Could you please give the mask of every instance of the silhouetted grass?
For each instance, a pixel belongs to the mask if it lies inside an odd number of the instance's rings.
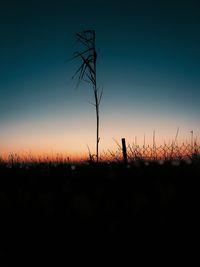
[[[67,161],[38,161],[22,162],[13,157],[11,161],[6,162],[1,160],[0,165],[0,192],[1,238],[5,256],[10,253],[18,255],[27,254],[27,255],[51,253],[56,250],[59,252],[72,249],[74,240],[82,244],[83,240],[93,239],[93,242],[107,237],[128,236],[138,240],[143,236],[160,234],[165,235],[185,231],[190,227],[194,228],[196,203],[193,199],[194,191],[200,176],[200,159],[192,156],[190,160],[186,159],[148,160],[140,159],[129,161],[127,168],[120,161],[104,162],[97,164],[93,162],[84,162],[77,164]],[[32,251],[36,241],[36,248],[37,253]],[[64,241],[64,245],[60,243],[60,239]]]

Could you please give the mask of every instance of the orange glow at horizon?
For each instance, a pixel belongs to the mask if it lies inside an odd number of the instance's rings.
[[[33,119],[28,118],[23,121],[17,121],[11,124],[7,122],[1,129],[0,134],[0,156],[6,158],[10,153],[17,154],[22,157],[26,158],[30,155],[34,157],[55,157],[59,155],[66,158],[75,159],[88,158],[88,150],[87,145],[90,149],[92,154],[95,155],[95,118],[94,113],[88,110],[88,105],[82,114],[74,114],[73,118],[69,115],[63,113],[59,114],[50,114],[46,117],[37,117]],[[199,141],[199,137],[200,129],[194,126],[198,125],[197,121],[191,121],[190,118],[173,117],[161,114],[156,116],[152,113],[143,113],[124,109],[123,114],[117,109],[108,110],[104,109],[101,113],[100,128],[100,154],[109,150],[114,151],[118,150],[115,141],[121,143],[121,138],[125,137],[128,144],[136,144],[142,146],[143,144],[152,146],[153,132],[155,129],[155,137],[156,145],[169,144],[174,140],[178,126],[180,129],[177,140],[178,144],[191,142],[191,135],[190,131],[194,129],[194,140]]]
[[[28,160],[32,159],[37,161],[39,159],[46,161],[47,160],[61,160],[78,161],[85,160],[89,159],[89,156],[87,146],[82,144],[81,141],[77,142],[76,137],[74,140],[71,136],[71,143],[65,140],[66,135],[60,136],[61,135],[52,137],[46,136],[40,137],[37,141],[37,138],[33,139],[29,137],[32,142],[26,142],[27,148],[22,141],[17,143],[18,144],[11,143],[9,148],[11,149],[9,151],[6,145],[1,146],[1,152],[0,156],[4,159],[8,159],[9,155],[14,154],[18,156],[23,160]],[[108,139],[102,138],[102,143],[100,143],[100,155],[103,160],[104,158],[104,154],[110,151],[119,153],[117,142],[121,145],[121,137],[119,136],[113,139],[110,135],[106,138]],[[127,146],[129,145],[133,146],[137,145],[141,147],[146,146],[150,146],[152,149],[152,136],[135,136],[135,138],[131,138],[131,136],[126,134],[126,138]],[[167,145],[171,145],[173,138],[165,142],[158,136],[155,136],[156,146],[167,144]],[[91,151],[92,155],[95,155],[95,139],[93,135],[93,138],[88,145]],[[186,139],[182,138],[182,139],[179,138],[177,143],[180,145],[184,142],[186,144],[191,144],[191,138]],[[53,148],[48,148],[51,143]],[[74,144],[77,144],[77,147],[74,147]]]

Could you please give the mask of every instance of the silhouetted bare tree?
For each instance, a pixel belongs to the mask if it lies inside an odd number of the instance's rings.
[[[95,31],[93,30],[86,30],[75,34],[79,43],[84,47],[81,51],[76,51],[74,54],[73,59],[79,58],[81,60],[81,64],[80,66],[75,73],[73,77],[78,79],[78,84],[76,85],[79,85],[81,81],[85,81],[91,85],[93,90],[95,102],[93,105],[95,106],[96,114],[96,162],[100,161],[99,160],[99,143],[100,139],[99,134],[99,108],[103,92],[103,90],[98,87],[97,84],[96,67],[97,57],[95,39]]]

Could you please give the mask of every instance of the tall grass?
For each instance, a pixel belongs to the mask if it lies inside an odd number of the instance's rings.
[[[183,143],[179,146],[176,142],[172,142],[169,146],[165,143],[162,145],[155,145],[155,141],[152,146],[146,145],[128,144],[127,147],[127,154],[129,162],[138,161],[158,161],[162,160],[166,161],[173,160],[195,160],[200,159],[200,145],[196,143],[192,144]],[[112,161],[121,161],[122,159],[122,148],[118,143],[116,151],[113,151],[109,150],[104,152],[102,155],[101,159],[103,160]]]
[[[152,145],[145,145],[147,144],[139,145],[136,143],[131,144],[127,144],[127,156],[129,163],[133,162],[144,161],[165,161],[182,160],[189,161],[200,160],[200,145],[195,142],[192,144],[187,143],[183,143],[180,145],[173,141],[170,145],[165,143],[161,145],[156,145],[155,140]],[[59,153],[50,155],[36,156],[30,153],[25,155],[20,155],[16,153],[11,153],[6,157],[0,157],[0,166],[5,164],[10,166],[19,165],[24,166],[22,165],[45,164],[55,165],[62,164],[72,164],[85,163],[89,164],[95,162],[95,160],[92,156],[89,149],[88,155],[82,156],[78,158],[74,158],[68,155],[59,154]],[[99,160],[102,162],[120,162],[123,160],[122,149],[121,145],[115,139],[116,146],[116,150],[109,150],[103,151],[100,155]]]

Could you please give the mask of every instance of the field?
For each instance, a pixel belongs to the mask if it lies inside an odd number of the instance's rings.
[[[76,247],[91,238],[95,240],[109,238],[131,237],[135,240],[141,240],[141,237],[150,235],[166,237],[175,233],[182,235],[195,228],[195,209],[196,203],[194,199],[195,191],[200,174],[200,162],[198,158],[192,160],[144,161],[140,160],[131,162],[127,167],[121,162],[102,162],[98,164],[85,162],[77,164],[62,162],[52,162],[10,163],[0,162],[0,180],[1,234],[1,251],[4,256],[11,254],[21,256],[25,254],[32,255],[33,251],[30,247],[36,242],[37,252],[44,254],[44,250],[50,252],[52,248],[59,247],[59,253],[68,246],[72,248],[72,244],[76,243]],[[60,240],[64,241],[64,246],[59,246]]]

